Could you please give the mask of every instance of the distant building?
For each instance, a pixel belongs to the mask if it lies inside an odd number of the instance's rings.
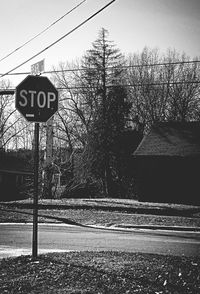
[[[150,132],[143,139],[134,153],[134,160],[137,166],[136,179],[136,188],[139,200],[144,201],[195,204],[200,205],[200,122],[167,122],[165,123],[159,123],[153,126]]]

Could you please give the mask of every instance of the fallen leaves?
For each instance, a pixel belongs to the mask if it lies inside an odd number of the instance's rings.
[[[35,293],[78,293],[82,294],[97,293],[101,294],[105,293],[114,294],[148,293],[162,294],[166,293],[181,294],[200,293],[200,258],[190,257],[179,257],[144,254],[116,252],[72,252],[70,253],[60,253],[43,255],[39,257],[38,261],[33,262],[30,257],[9,258],[0,261],[0,285],[1,293],[16,293],[20,294]]]

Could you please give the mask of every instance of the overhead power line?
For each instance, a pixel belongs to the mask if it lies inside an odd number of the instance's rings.
[[[107,88],[118,87],[134,87],[151,86],[160,86],[164,85],[166,86],[187,84],[200,84],[200,80],[196,81],[192,81],[178,82],[180,81],[174,82],[160,82],[150,83],[146,83],[124,84],[118,84],[114,85],[110,84],[111,85],[106,85]],[[68,90],[75,89],[85,89],[96,88],[95,86],[91,87],[91,86],[74,86],[70,87],[58,87],[57,90],[65,90],[70,89]]]
[[[50,48],[62,40],[69,35],[82,26],[90,20],[100,13],[104,10],[114,2],[117,0],[113,0],[111,1],[96,12],[89,17],[74,28],[64,35],[52,43],[47,47],[42,50],[28,59],[12,69],[0,76],[0,78],[7,75],[13,71],[17,69],[25,64],[36,57]]]
[[[106,67],[105,69],[114,69],[121,68],[119,69],[137,68],[146,67],[161,66],[185,64],[195,64],[200,63],[200,60],[190,60],[188,61],[180,61],[174,62],[158,63],[142,64],[128,65],[117,67]],[[77,68],[73,69],[68,69],[54,70],[44,71],[43,74],[48,74],[66,72],[74,72],[87,70],[87,68]],[[18,72],[14,73],[9,73],[6,75],[28,75],[32,73],[30,72]],[[99,70],[96,68],[90,68],[90,70]],[[0,75],[4,75],[2,74],[0,74]],[[103,70],[103,67],[102,68]]]
[[[180,61],[174,62],[158,63],[134,64],[119,66],[101,67],[101,69],[119,69],[136,68],[146,67],[161,66],[173,65],[186,64],[190,64],[195,63],[193,64],[200,63],[200,60],[190,60],[188,61]],[[74,69],[70,69],[54,70],[42,72],[45,74],[65,72],[82,71],[86,70],[89,68],[78,68]],[[95,68],[90,67],[89,69],[92,70],[98,70],[98,68],[93,67]]]
[[[118,87],[133,87],[152,86],[170,86],[174,85],[193,84],[200,84],[200,80],[195,80],[197,81],[188,81],[180,82],[182,81],[172,82],[163,82],[147,83],[123,84],[110,85],[106,85],[107,88]],[[94,86],[71,86],[69,87],[57,87],[57,90],[65,90],[86,89],[97,88]],[[13,88],[11,89],[0,89],[0,95],[11,95],[15,93],[15,89]]]
[[[81,2],[66,13],[58,19],[52,23],[47,27],[43,30],[27,41],[12,51],[2,58],[1,57],[0,62],[4,60],[22,48],[41,35],[48,30],[57,23],[61,20],[66,16],[70,14],[70,13],[76,9],[86,1],[87,0],[84,0]]]

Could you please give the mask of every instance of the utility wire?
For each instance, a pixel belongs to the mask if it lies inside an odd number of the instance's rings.
[[[163,66],[173,65],[186,64],[195,64],[200,63],[200,60],[191,60],[187,61],[181,61],[173,62],[159,63],[141,64],[131,65],[127,65],[119,67],[108,67],[104,68],[105,69],[119,69],[138,68],[144,67]],[[87,70],[87,68],[77,68],[73,69],[69,69],[55,70],[44,71],[43,74],[48,74],[66,72],[74,72]],[[31,73],[29,72],[19,72],[15,73],[9,73],[6,75],[28,75]],[[90,68],[90,70],[99,70],[96,68]],[[0,74],[0,75],[4,75],[2,74]],[[103,70],[103,66],[102,68]]]
[[[113,85],[106,85],[107,88],[118,87],[133,87],[152,86],[170,86],[175,85],[194,84],[200,84],[200,80],[196,80],[198,81],[188,81],[183,82],[179,81],[175,82],[170,82],[146,83],[125,84]],[[91,89],[96,89],[96,87],[94,86],[74,86],[69,87],[57,87],[57,90],[66,90]],[[15,89],[13,88],[11,89],[0,89],[0,95],[11,95],[15,93]]]
[[[109,6],[114,2],[117,0],[112,0],[106,5],[102,7],[102,8],[82,22],[70,31],[52,43],[47,47],[42,50],[25,61],[12,69],[6,73],[0,76],[0,78],[5,76],[22,66],[31,60],[47,50],[56,44],[69,35],[76,30],[82,26],[97,15]]]
[[[66,16],[70,14],[70,13],[76,9],[86,1],[87,0],[83,0],[83,1],[79,3],[79,4],[74,7],[69,11],[62,16],[51,24],[46,28],[36,35],[30,39],[14,50],[12,51],[8,54],[2,58],[1,57],[0,62],[4,60],[13,54],[17,51],[19,50],[32,41],[41,35],[48,30],[57,23],[61,20]]]
[[[135,87],[150,86],[154,86],[169,85],[174,85],[191,84],[200,84],[200,80],[196,81],[180,82],[168,82],[148,83],[144,83],[126,84],[106,85],[107,88],[118,87]],[[75,89],[89,89],[93,88],[96,89],[96,87],[94,86],[73,86],[75,87],[71,86],[73,87],[58,87],[57,90],[65,90],[70,89],[68,90]]]

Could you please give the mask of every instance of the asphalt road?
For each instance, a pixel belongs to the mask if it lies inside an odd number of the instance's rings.
[[[39,253],[58,251],[76,251],[88,250],[93,251],[110,250],[117,251],[154,253],[163,254],[193,256],[200,256],[200,233],[188,232],[174,232],[147,230],[120,231],[92,229],[90,228],[82,228],[73,226],[45,224],[39,224],[38,237],[38,249]],[[0,258],[32,253],[32,224],[0,224]]]

